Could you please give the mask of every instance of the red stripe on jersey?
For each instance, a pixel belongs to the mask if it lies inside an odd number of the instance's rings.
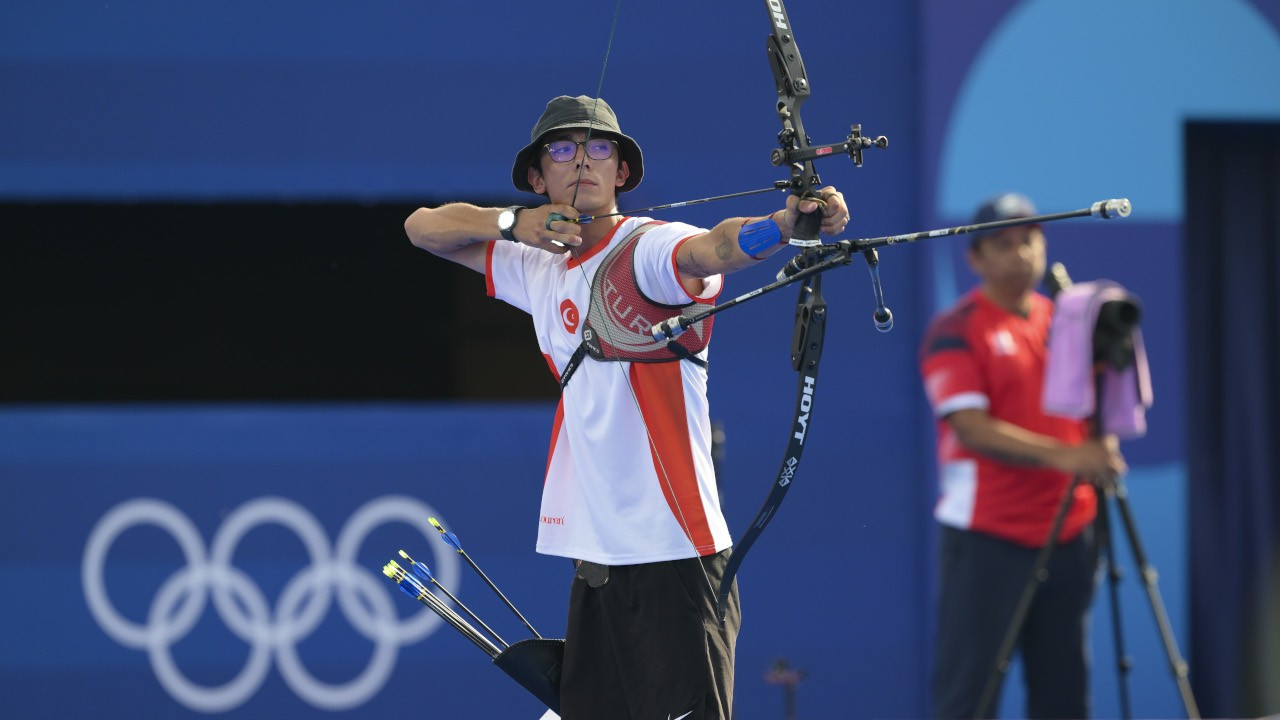
[[[695,469],[689,435],[680,362],[661,363],[632,363],[629,373],[644,422],[652,438],[650,449],[661,490],[674,516],[701,555],[715,552],[714,542],[704,509]]]
[[[553,376],[558,383],[560,380],[560,373],[555,365],[552,357],[547,353],[542,353],[543,356]]]
[[[486,250],[485,272],[486,292],[489,297],[496,297],[496,292],[493,280],[493,256],[496,243],[493,241],[489,241]]]
[[[618,221],[602,239],[584,253],[580,254],[573,254],[566,267],[571,269],[580,265],[599,253],[607,246],[608,246],[619,228],[627,218],[623,217]]]
[[[547,459],[546,469],[544,473],[544,486],[549,475],[549,472],[552,459],[559,440],[560,432],[563,420],[563,397],[557,406],[554,418],[549,449]]]

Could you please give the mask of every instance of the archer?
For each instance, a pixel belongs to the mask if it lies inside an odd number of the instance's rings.
[[[734,650],[741,616],[735,583],[724,623],[716,614],[717,592],[733,544],[720,508],[711,457],[706,364],[712,320],[696,324],[678,340],[661,344],[631,321],[637,316],[659,318],[715,303],[724,275],[753,265],[786,245],[802,213],[820,220],[820,231],[831,236],[843,231],[850,217],[842,195],[831,186],[818,190],[818,199],[789,196],[786,207],[762,218],[729,218],[706,230],[681,223],[622,216],[615,222],[575,223],[579,217],[617,214],[617,195],[635,188],[644,176],[643,155],[636,141],[622,132],[613,110],[601,99],[562,96],[552,99],[531,132],[531,142],[517,153],[511,178],[517,188],[544,196],[547,202],[537,207],[484,208],[462,203],[418,209],[404,223],[413,245],[484,274],[488,293],[531,314],[540,347],[562,387],[547,466],[540,518],[537,552],[575,560],[560,689],[563,718],[731,718]]]

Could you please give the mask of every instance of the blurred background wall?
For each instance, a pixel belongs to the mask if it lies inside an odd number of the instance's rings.
[[[461,3],[51,1],[0,6],[0,628],[0,696],[16,717],[364,714],[415,709],[450,717],[537,717],[542,709],[479,652],[395,590],[376,570],[401,547],[428,564],[510,641],[526,633],[424,523],[438,515],[544,635],[560,635],[571,569],[532,551],[555,389],[522,314],[484,296],[483,278],[410,247],[400,223],[415,207],[459,200],[497,206],[538,201],[509,187],[510,161],[550,96],[595,93],[614,6],[590,1]],[[1279,269],[1280,1],[1266,0],[792,2],[787,4],[814,91],[803,112],[814,143],[842,142],[851,122],[891,140],[856,169],[845,158],[820,161],[818,171],[847,196],[855,237],[871,237],[963,223],[980,200],[1008,189],[1029,193],[1044,212],[1073,210],[1108,197],[1130,197],[1135,213],[1122,222],[1070,221],[1046,226],[1051,252],[1079,280],[1113,278],[1141,296],[1156,396],[1148,437],[1128,443],[1130,502],[1206,717],[1280,713],[1272,682],[1280,663],[1276,422],[1280,304],[1269,281]],[[884,249],[880,263],[895,330],[875,333],[868,279],[857,263],[826,275],[831,319],[809,448],[791,496],[743,569],[737,717],[782,718],[783,695],[764,675],[778,657],[807,672],[798,692],[800,717],[920,717],[927,714],[933,580],[933,426],[916,373],[916,347],[928,318],[975,282],[963,264],[963,238]],[[623,4],[601,93],[646,152],[646,181],[620,201],[624,209],[767,186],[782,176],[766,159],[776,142],[775,93],[763,49],[768,20],[758,4],[713,1]],[[788,358],[795,295],[785,290],[720,316],[710,394],[726,438],[720,481],[735,538],[760,506],[785,443],[795,379]],[[1135,713],[1152,718],[1183,713],[1148,604],[1122,542],[1122,604]],[[1108,601],[1095,603],[1095,710],[1102,717],[1119,715]],[[693,207],[662,215],[702,225],[776,208],[781,195]],[[769,282],[780,261],[732,276],[725,298]],[[1004,695],[1004,717],[1022,713],[1016,669]],[[1229,305],[1221,293],[1237,285],[1250,289]]]

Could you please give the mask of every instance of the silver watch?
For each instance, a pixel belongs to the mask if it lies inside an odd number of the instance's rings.
[[[506,208],[499,214],[497,223],[499,232],[502,238],[512,241],[516,241],[514,234],[515,225],[518,212],[526,208],[517,205]]]

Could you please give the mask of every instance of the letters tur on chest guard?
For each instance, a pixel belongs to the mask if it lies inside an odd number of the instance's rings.
[[[675,315],[692,315],[698,310],[696,301],[681,305],[670,305],[656,302],[646,297],[639,289],[634,268],[635,247],[643,233],[661,223],[650,221],[633,230],[605,257],[597,271],[592,286],[587,316],[583,329],[583,340],[562,373],[561,384],[562,391],[585,355],[601,361],[668,362],[686,359],[706,368],[707,363],[694,355],[708,346],[715,317],[710,317],[692,324],[679,338],[664,342],[655,341],[650,331],[654,325]]]

